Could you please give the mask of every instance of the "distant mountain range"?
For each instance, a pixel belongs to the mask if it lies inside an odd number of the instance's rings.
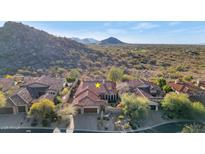
[[[79,43],[81,43],[87,45],[92,44],[107,45],[114,45],[125,44],[125,43],[116,38],[112,37],[110,37],[106,39],[99,41],[95,39],[91,38],[86,38],[82,39],[75,37],[71,38],[71,39]]]
[[[109,37],[109,38],[102,40],[101,40],[99,44],[102,45],[116,45],[125,44],[125,43],[116,38],[112,37]]]
[[[95,44],[99,43],[99,41],[95,39],[91,38],[86,38],[82,39],[75,37],[71,38],[71,39],[79,43],[86,44],[86,45],[89,44]]]

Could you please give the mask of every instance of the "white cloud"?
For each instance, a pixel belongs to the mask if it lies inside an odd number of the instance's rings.
[[[142,22],[136,25],[137,26],[132,27],[132,29],[141,31],[155,28],[160,27],[158,26],[160,25],[149,22]]]

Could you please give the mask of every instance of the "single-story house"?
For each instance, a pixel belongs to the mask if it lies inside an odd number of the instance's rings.
[[[38,77],[32,78],[31,76],[31,80],[29,80],[23,84],[19,91],[18,91],[11,96],[7,99],[7,103],[8,107],[12,107],[13,111],[13,113],[23,112],[27,112],[32,104],[36,102],[39,99],[44,98],[49,99],[53,101],[55,101],[55,98],[57,95],[62,89],[64,84],[64,80],[60,78],[52,78],[48,76],[40,76],[42,77]]]
[[[95,80],[97,81],[82,81],[79,86],[74,96],[73,104],[78,107],[79,111],[79,113],[99,113],[101,109],[102,110],[109,104],[116,104],[118,100],[118,95],[116,89],[116,85],[114,82],[110,81],[98,80],[100,81]],[[100,84],[100,86],[98,87],[96,87],[96,83]]]
[[[125,82],[124,82],[122,87],[118,89],[121,94],[124,93],[133,93],[138,96],[146,98],[149,100],[149,105],[152,111],[153,110],[158,110],[159,108],[159,104],[162,99],[163,99],[164,93],[159,86],[153,83],[142,79],[137,79],[139,80],[132,80]]]
[[[168,85],[177,93],[183,93],[188,95],[190,99],[190,100],[194,101],[198,101],[203,103],[204,105],[205,103],[205,90],[204,90],[190,82],[184,82],[177,80],[174,82],[169,82]]]

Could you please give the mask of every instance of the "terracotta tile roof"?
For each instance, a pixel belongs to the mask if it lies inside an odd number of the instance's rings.
[[[116,83],[115,83],[111,81],[105,81],[103,82],[102,80],[100,81],[95,80],[97,81],[85,81],[81,82],[81,83],[78,88],[75,95],[76,96],[87,88],[88,89],[92,90],[94,92],[98,95],[102,94],[103,93],[116,93]],[[96,88],[95,84],[97,83],[97,82],[101,84],[100,88]]]
[[[78,88],[76,92],[74,97],[75,97],[74,101],[73,101],[75,105],[86,106],[95,106],[104,105],[108,102],[100,99],[100,95],[103,94],[112,94],[117,92],[116,87],[116,83],[115,83],[111,81],[95,80],[97,81],[85,81],[81,82],[81,83]],[[102,85],[98,88],[96,88],[96,84],[97,82],[101,84]]]
[[[197,93],[202,91],[200,88],[191,83],[187,82],[188,83],[183,82],[177,83],[173,82],[169,82],[168,85],[174,90],[180,93],[192,94]]]
[[[5,78],[0,78],[0,88],[3,88],[1,89],[4,93],[5,92],[11,88],[11,87],[15,85],[15,83],[13,79]]]
[[[81,106],[96,106],[105,105],[106,101],[102,100],[98,97],[96,93],[95,93],[89,89],[87,89],[85,90],[78,95],[77,96],[74,100],[74,102],[73,100],[74,105]]]

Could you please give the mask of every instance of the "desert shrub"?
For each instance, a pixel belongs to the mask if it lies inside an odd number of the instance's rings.
[[[125,117],[123,115],[119,115],[118,118],[118,119],[123,120]]]
[[[162,88],[165,93],[169,93],[169,92],[173,91],[171,87],[167,85],[164,85]]]
[[[193,118],[198,119],[204,119],[205,117],[205,108],[203,104],[199,102],[196,102],[192,103],[192,112]]]
[[[125,81],[133,80],[134,78],[134,77],[130,75],[124,74],[122,78],[123,83]]]
[[[184,76],[183,79],[185,81],[186,81],[190,82],[193,78],[193,76],[189,75],[188,76]]]
[[[157,82],[157,85],[161,88],[163,88],[166,84],[166,80],[163,78],[158,78],[156,82]]]
[[[121,81],[123,76],[123,70],[119,68],[115,67],[113,67],[109,70],[107,78],[109,78],[107,79],[115,82]]]

